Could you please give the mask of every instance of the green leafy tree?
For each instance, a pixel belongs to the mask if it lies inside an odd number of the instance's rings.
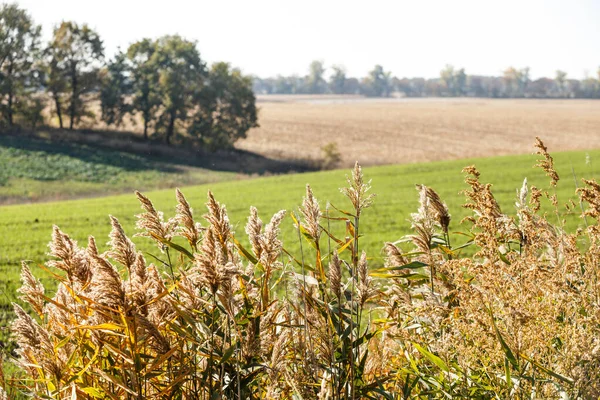
[[[132,85],[129,77],[130,71],[125,53],[119,52],[108,64],[101,74],[101,82],[102,86],[100,94],[101,102],[102,120],[108,125],[113,125],[120,126],[126,114],[131,111],[131,106],[126,99],[132,94]]]
[[[332,68],[333,72],[330,78],[329,85],[330,91],[336,94],[341,94],[345,93],[346,85],[346,69],[342,66],[334,65]]]
[[[142,117],[144,138],[148,139],[150,126],[155,122],[158,109],[161,103],[161,96],[158,82],[159,76],[157,61],[157,43],[149,39],[144,39],[133,44],[128,48],[127,57],[131,72],[132,111],[139,113]]]
[[[447,64],[444,69],[440,70],[440,77],[444,84],[447,90],[448,95],[455,96],[457,91],[456,75],[453,65]]]
[[[365,84],[366,94],[370,96],[381,97],[389,97],[391,90],[391,72],[385,72],[381,65],[376,65],[372,71],[370,71],[368,76],[365,80]]]
[[[505,70],[503,74],[503,78],[505,86],[504,92],[507,97],[524,97],[530,82],[530,70],[528,66],[519,70],[513,67],[510,67]]]
[[[235,141],[241,138],[245,138],[248,130],[254,127],[258,127],[255,96],[252,90],[252,78],[243,75],[239,69],[232,69],[228,63],[220,62],[212,65],[208,75],[208,83],[198,94],[197,100],[198,107],[189,130],[190,134],[200,138],[204,145],[212,150],[231,147]]]
[[[204,85],[206,77],[206,67],[202,60],[194,42],[188,41],[178,36],[165,36],[157,41],[157,53],[153,55],[154,59],[153,65],[157,66],[158,74],[158,83],[161,96],[162,110],[158,122],[159,128],[164,132],[167,145],[169,145],[177,127],[178,122],[185,123],[189,113],[195,106],[194,101]]]
[[[456,87],[455,96],[463,96],[466,94],[467,90],[467,75],[464,68],[462,68],[455,72],[455,81]]]
[[[29,102],[28,98],[35,86],[36,79],[33,66],[38,55],[40,31],[40,27],[34,24],[31,18],[25,10],[21,9],[15,4],[4,4],[0,9],[0,100],[3,104],[2,111],[9,126],[14,125],[14,116],[17,104]]]
[[[61,57],[58,53],[58,49],[51,47],[47,47],[44,52],[45,60],[42,64],[41,68],[42,74],[41,74],[43,85],[51,97],[54,104],[54,112],[58,119],[60,129],[64,127],[63,119],[64,105],[64,97],[66,96],[68,84],[63,68],[63,64],[61,61]]]
[[[73,22],[63,22],[54,31],[54,36],[48,47],[51,59],[50,68],[51,81],[55,83],[55,87],[68,90],[70,95],[68,111],[70,119],[69,129],[73,129],[76,122],[80,120],[86,113],[85,102],[82,95],[94,88],[96,73],[94,68],[103,58],[103,45],[98,35],[85,24],[81,26]],[[57,104],[57,113],[60,108]]]
[[[306,82],[308,93],[313,94],[321,94],[325,92],[327,85],[325,79],[324,80],[325,69],[323,61],[316,60],[311,63],[309,67],[309,74]]]
[[[566,89],[567,83],[567,73],[563,71],[559,70],[556,71],[555,81],[559,96],[563,97],[566,96],[567,88]]]

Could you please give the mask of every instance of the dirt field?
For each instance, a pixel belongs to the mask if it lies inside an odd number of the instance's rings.
[[[358,160],[365,165],[415,162],[483,156],[530,153],[535,136],[540,136],[552,151],[600,148],[600,101],[574,100],[411,99],[377,99],[345,98],[337,96],[259,96],[258,101],[260,109],[259,120],[261,127],[249,132],[248,139],[238,142],[237,147],[259,153],[264,156],[282,159],[311,158],[316,159],[321,156],[320,147],[331,142],[337,143],[345,166]]]

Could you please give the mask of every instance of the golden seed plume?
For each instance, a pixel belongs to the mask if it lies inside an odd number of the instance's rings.
[[[117,270],[106,260],[99,256],[91,256],[93,274],[90,287],[90,298],[95,302],[114,309],[124,306],[124,301],[125,295],[122,280]]]
[[[248,221],[245,228],[245,232],[247,233],[248,237],[254,253],[259,260],[260,258],[262,249],[260,241],[260,237],[262,232],[263,221],[259,218],[257,209],[253,205],[250,209],[250,216],[248,217]]]
[[[21,278],[22,286],[16,291],[23,295],[18,298],[30,304],[35,312],[40,316],[42,316],[44,312],[44,298],[45,292],[44,287],[38,279],[34,277],[26,263],[22,261],[22,267]]]
[[[110,257],[124,266],[129,270],[135,262],[136,258],[136,250],[133,242],[126,236],[122,227],[117,218],[111,215],[110,217],[112,229],[109,235],[110,240],[108,244],[110,245],[111,249],[108,253],[109,258]]]
[[[200,239],[200,229],[199,224],[195,223],[193,217],[193,211],[182,192],[177,187],[176,192],[177,203],[176,210],[176,217],[175,217],[179,224],[179,234],[187,239],[190,246],[195,250]]]
[[[341,188],[340,190],[345,196],[349,198],[355,209],[357,216],[360,216],[361,211],[371,206],[375,198],[375,194],[367,194],[371,188],[370,181],[365,184],[361,166],[356,161],[351,177],[346,177],[349,187]]]
[[[318,201],[316,199],[313,194],[311,187],[307,183],[306,188],[306,196],[304,197],[302,206],[300,210],[304,217],[304,223],[303,225],[306,231],[313,239],[318,240],[320,236],[321,232],[321,228],[319,224],[321,216],[321,213]]]
[[[217,202],[214,197],[213,193],[209,190],[208,195],[208,201],[206,204],[208,210],[208,214],[203,217],[209,222],[212,227],[208,228],[213,230],[213,234],[220,243],[224,251],[231,234],[231,227],[225,206]]]
[[[373,294],[372,285],[372,279],[369,275],[368,265],[367,260],[367,255],[365,251],[363,251],[359,260],[357,269],[358,277],[357,294],[358,292],[358,300],[361,305],[366,303],[370,299]]]
[[[338,256],[337,251],[334,251],[332,255],[330,264],[329,265],[329,280],[330,288],[333,294],[340,300],[342,295],[341,274],[341,262]]]
[[[554,163],[553,159],[548,152],[547,148],[539,137],[536,137],[536,142],[534,146],[537,149],[536,154],[540,155],[544,158],[537,161],[536,167],[539,167],[545,171],[547,176],[551,178],[551,186],[555,187],[559,179],[559,176],[554,167]]]
[[[386,242],[384,248],[387,256],[386,259],[386,267],[395,267],[404,265],[408,264],[408,260],[403,255],[402,251],[397,246],[390,242]]]
[[[447,234],[451,217],[447,205],[444,203],[442,201],[438,194],[432,189],[424,185],[416,185],[418,191],[423,194],[426,199],[427,199],[426,204],[430,209],[430,213],[432,216],[438,223],[444,232]]]
[[[153,203],[148,198],[138,191],[135,192],[144,212],[136,216],[138,220],[137,219],[136,227],[141,231],[134,236],[148,237],[155,240],[159,249],[163,250],[165,246],[160,240],[171,240],[176,223],[176,220],[163,221],[163,214],[155,209]]]

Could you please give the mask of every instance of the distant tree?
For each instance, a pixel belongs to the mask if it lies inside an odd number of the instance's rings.
[[[467,76],[464,68],[462,68],[455,72],[455,95],[458,96],[463,96],[466,94],[467,90]]]
[[[440,71],[440,77],[446,88],[448,96],[462,96],[466,94],[467,90],[467,76],[464,68],[457,70],[451,65],[447,64],[445,68]]]
[[[333,72],[330,78],[329,83],[329,89],[332,93],[337,94],[341,94],[345,93],[346,87],[346,71],[344,67],[335,64],[332,68]]]
[[[288,79],[281,75],[279,75],[275,78],[274,83],[274,89],[273,93],[278,94],[287,94],[291,93],[291,86]]]
[[[505,86],[504,91],[505,96],[510,97],[524,97],[528,86],[530,82],[529,67],[526,67],[518,70],[514,67],[510,67],[505,70],[503,74],[503,78]]]
[[[346,94],[351,94],[355,95],[360,93],[361,89],[361,87],[360,83],[358,79],[353,77],[352,77],[345,79],[344,92]]]
[[[528,87],[528,94],[534,97],[538,98],[542,98],[551,97],[552,93],[555,83],[552,79],[546,78],[541,78],[531,82]]]
[[[154,59],[153,65],[158,69],[158,84],[161,96],[162,111],[159,116],[158,125],[160,130],[164,131],[166,142],[168,146],[175,132],[178,121],[185,122],[189,113],[192,109],[198,92],[202,90],[207,73],[205,65],[201,59],[195,43],[184,39],[177,35],[161,37],[157,42],[156,54],[152,55]]]
[[[141,114],[143,125],[143,134],[146,140],[149,136],[149,128],[156,120],[157,111],[161,103],[161,95],[158,82],[159,80],[158,62],[156,54],[157,52],[157,43],[150,39],[144,39],[131,45],[127,51],[127,59],[131,73],[131,90],[132,94],[131,107],[132,112]]]
[[[518,85],[520,96],[523,97],[527,91],[528,86],[531,81],[530,76],[530,70],[529,66],[524,68],[520,69],[518,75]]]
[[[62,58],[58,53],[58,49],[51,47],[47,47],[44,52],[45,61],[41,65],[42,74],[41,74],[43,85],[49,93],[54,103],[54,111],[58,119],[60,129],[64,128],[63,119],[64,106],[63,101],[66,94],[68,85],[66,76],[61,58]]]
[[[0,9],[0,103],[2,103],[2,110],[8,125],[12,126],[14,122],[15,104],[25,103],[35,86],[36,80],[34,74],[33,66],[38,54],[39,47],[40,27],[34,24],[31,18],[25,10],[21,9],[15,4],[4,4]]]
[[[323,61],[314,60],[309,67],[309,74],[306,81],[307,92],[311,94],[320,94],[325,93],[326,89],[326,82],[324,78],[325,70]]]
[[[61,74],[66,81],[70,94],[68,111],[70,120],[69,129],[73,129],[75,124],[82,116],[86,115],[85,101],[82,96],[93,88],[96,77],[95,67],[103,58],[103,45],[98,35],[85,24],[81,26],[73,22],[63,22],[54,31],[54,36],[48,47],[51,59],[50,63],[51,75],[59,81]],[[57,106],[57,110],[61,107]]]
[[[555,77],[555,81],[558,93],[560,97],[565,97],[567,93],[566,81],[567,73],[563,71],[557,69]]]
[[[515,97],[517,93],[518,83],[519,78],[517,69],[512,66],[508,68],[503,72],[503,78],[505,86],[504,92],[507,97]]]
[[[197,94],[196,101],[197,107],[193,117],[191,125],[188,131],[192,135],[200,138],[204,146],[212,150],[231,147],[235,141],[241,138],[245,138],[248,130],[254,127],[258,127],[257,118],[257,112],[254,94],[252,90],[252,79],[242,75],[239,69],[231,69],[229,64],[220,62],[212,65],[207,78],[208,83]]]
[[[469,89],[469,93],[473,96],[478,97],[483,97],[487,95],[487,91],[485,85],[486,77],[469,75],[467,85]]]
[[[447,90],[448,95],[452,96],[456,96],[457,89],[455,71],[453,65],[447,64],[444,69],[440,70],[440,77],[444,84]]]
[[[581,83],[581,97],[588,98],[594,98],[600,88],[599,83],[597,80],[592,77],[587,76]]]
[[[126,114],[131,111],[131,105],[127,102],[128,98],[132,93],[132,82],[130,78],[130,70],[125,53],[119,51],[101,72],[101,89],[100,93],[102,120],[108,125],[120,126]]]
[[[370,96],[381,97],[389,97],[391,90],[391,72],[385,72],[381,65],[376,65],[372,71],[370,71],[368,77],[364,81],[364,87],[366,94]]]

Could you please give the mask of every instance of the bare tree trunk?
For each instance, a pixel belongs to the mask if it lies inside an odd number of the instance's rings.
[[[14,97],[13,90],[13,84],[12,79],[13,65],[12,60],[9,64],[8,73],[9,80],[8,89],[8,102],[7,107],[8,105],[7,112],[8,124],[11,128],[13,125],[13,95]]]
[[[170,145],[170,139],[174,132],[174,125],[176,117],[176,112],[171,112],[170,115],[170,119],[167,131],[166,138],[166,144],[169,145]]]
[[[146,114],[148,113],[144,113],[144,132],[143,130],[144,140],[148,141],[148,117]]]
[[[148,135],[147,131],[148,129],[148,125],[147,121],[144,121],[144,132],[143,130],[144,140],[148,141],[146,140],[148,140]]]
[[[72,91],[71,95],[70,114],[70,125],[68,129],[73,130],[74,126],[74,122],[76,113],[76,102],[78,98],[77,91],[77,83],[78,85],[77,77],[76,64],[72,64],[71,69],[71,75]]]
[[[12,84],[9,88],[8,99],[7,111],[8,123],[9,127],[13,127],[13,101]]]
[[[60,95],[56,92],[53,92],[53,96],[55,103],[56,110],[59,121],[59,125],[60,129],[63,129],[63,124],[61,106],[59,96]]]

